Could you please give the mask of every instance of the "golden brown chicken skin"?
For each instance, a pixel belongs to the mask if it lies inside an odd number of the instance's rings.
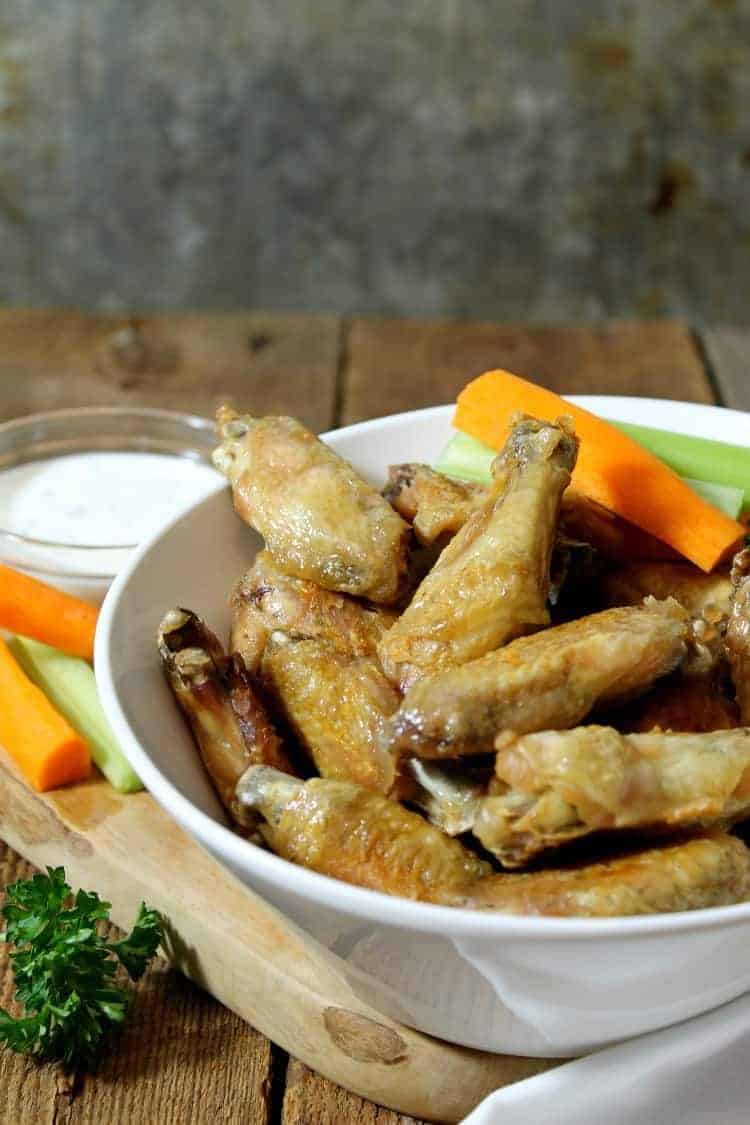
[[[661,732],[623,735],[612,728],[591,725],[567,731],[548,731],[520,736],[509,733],[497,739],[496,779],[491,794],[482,801],[473,829],[480,842],[507,867],[521,866],[543,851],[597,831],[636,828],[666,832],[730,822],[750,815],[750,728],[700,734]]]
[[[270,643],[263,658],[262,669],[263,678],[279,712],[293,731],[323,777],[354,782],[363,787],[385,793],[391,792],[397,780],[395,759],[387,752],[384,735],[387,720],[397,708],[400,698],[372,657],[347,655],[323,641],[311,639],[285,643]]]
[[[732,569],[731,578],[733,590],[731,612],[726,634],[726,648],[733,678],[742,722],[750,725],[750,549],[745,549],[736,556]]]
[[[269,552],[265,550],[258,554],[252,567],[239,581],[232,594],[232,631],[230,647],[242,655],[248,667],[255,667],[260,661],[266,641],[271,634],[281,632],[290,640],[315,639],[326,641],[335,651],[356,656],[376,656],[379,640],[396,619],[393,612],[382,607],[365,604],[346,595],[326,590],[311,581],[292,577],[280,569]]]
[[[269,846],[281,856],[304,867],[353,884],[411,899],[429,900],[446,889],[477,879],[491,870],[491,866],[426,822],[421,816],[384,797],[349,783],[316,778],[302,783],[270,768],[251,768],[240,781],[237,792],[239,802],[262,815],[265,822],[261,830]]]
[[[524,417],[513,426],[504,450],[493,466],[495,481],[487,499],[455,536],[417,590],[409,606],[380,643],[380,658],[387,675],[404,689],[424,675],[466,663],[520,635],[549,624],[547,602],[550,580],[550,562],[561,496],[568,483],[577,453],[577,441],[564,422],[555,425]]]
[[[389,467],[389,481],[382,493],[402,516],[411,523],[417,539],[427,548],[442,548],[485,502],[490,492],[489,485],[461,481],[448,477],[426,465],[415,463],[406,463]],[[550,605],[556,604],[565,585],[591,587],[591,579],[599,575],[596,552],[590,545],[567,534],[564,528],[558,527],[550,568]],[[421,576],[423,578],[437,559],[437,554]]]
[[[659,600],[674,596],[693,617],[705,617],[709,620],[718,621],[728,616],[732,592],[729,574],[720,572],[707,574],[688,563],[644,561],[626,564],[609,570],[602,575],[599,581],[599,594],[604,607],[640,604],[645,596],[652,595]]]
[[[389,467],[389,480],[382,494],[401,516],[411,524],[420,543],[428,545],[457,533],[467,521],[486,501],[490,492],[489,486],[477,483],[457,481],[426,465],[417,463],[406,463]]]
[[[642,606],[615,608],[524,637],[476,661],[428,677],[411,687],[389,725],[390,747],[394,754],[434,758],[489,752],[498,733],[510,729],[519,733],[575,726],[597,705],[609,704],[645,690],[655,679],[672,671],[685,656],[689,621],[684,609],[674,600],[659,602],[649,598]]]
[[[446,905],[521,915],[609,917],[675,912],[739,903],[750,898],[750,851],[740,839],[721,833],[711,833],[667,846],[647,849],[594,864],[529,873],[491,875],[456,891],[447,891],[437,900]]]
[[[237,823],[248,826],[247,811],[238,806],[235,799],[235,785],[250,764],[264,764],[292,773],[293,767],[239,656],[227,659],[217,638],[194,613],[183,609],[173,609],[165,615],[158,630],[158,645],[164,671],[175,697],[191,728],[208,774],[223,805]]]
[[[383,497],[332,450],[295,419],[280,417],[255,419],[223,407],[217,412],[217,427],[221,443],[213,455],[214,464],[231,482],[235,511],[264,537],[266,544],[280,567],[293,576],[310,580],[327,589],[369,598],[375,602],[389,604],[399,599],[406,577],[409,528]]]

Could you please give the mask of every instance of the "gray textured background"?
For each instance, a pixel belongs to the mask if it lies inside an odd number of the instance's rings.
[[[513,319],[679,314],[700,321],[750,322],[750,0],[205,0],[0,0],[0,301],[99,308],[254,307],[461,315]]]

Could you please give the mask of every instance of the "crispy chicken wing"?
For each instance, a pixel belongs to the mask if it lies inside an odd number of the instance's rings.
[[[507,867],[523,865],[540,852],[600,830],[642,828],[650,830],[673,831],[740,819],[750,814],[750,728],[699,734],[654,732],[624,736],[612,728],[591,725],[567,731],[551,731],[522,735],[507,733],[497,739],[496,779],[491,794],[483,800],[473,829],[480,842]]]
[[[412,525],[418,540],[425,546],[458,532],[472,514],[486,502],[490,492],[489,486],[455,480],[426,465],[417,463],[406,463],[389,467],[389,480],[382,494],[401,516]]]
[[[464,889],[444,892],[438,900],[447,905],[525,915],[608,917],[692,910],[741,902],[750,897],[750,851],[740,839],[721,833],[712,833],[666,847],[652,848],[590,865],[529,873],[492,875],[470,884]]]
[[[337,650],[325,641],[310,639],[287,643],[269,643],[262,662],[262,674],[279,711],[300,740],[321,775],[326,778],[351,781],[366,788],[386,793],[392,790],[397,781],[395,761],[386,749],[384,734],[387,719],[398,708],[399,696],[372,657],[351,655]]]
[[[599,592],[602,605],[609,606],[640,604],[645,596],[651,595],[659,599],[675,597],[693,617],[702,617],[716,623],[729,615],[732,589],[729,574],[720,572],[707,574],[688,563],[650,562],[625,563],[604,573],[599,580]]]
[[[292,765],[239,656],[227,659],[217,638],[194,613],[183,609],[173,609],[165,615],[158,630],[158,646],[164,670],[177,702],[187,719],[199,748],[204,764],[222,803],[237,823],[248,826],[247,811],[236,804],[235,787],[241,775],[252,764],[265,764],[292,773]]]
[[[509,729],[522,732],[576,726],[595,705],[604,705],[643,691],[657,678],[672,671],[685,656],[689,621],[685,610],[672,598],[661,603],[649,598],[642,606],[615,608],[525,637],[472,662],[426,678],[411,687],[389,725],[391,750],[398,755],[436,758],[488,752],[498,732]]]
[[[270,553],[266,549],[257,556],[251,569],[242,577],[232,593],[232,634],[230,647],[241,654],[247,666],[254,667],[259,663],[268,637],[279,631],[291,640],[314,639],[324,640],[339,652],[356,656],[376,655],[378,643],[396,618],[393,612],[382,607],[366,605],[346,595],[326,590],[312,581],[291,577],[278,567]]]
[[[404,688],[429,672],[466,663],[520,635],[549,624],[547,605],[551,554],[555,536],[559,504],[576,459],[577,441],[564,422],[555,425],[524,418],[514,424],[503,452],[492,467],[496,480],[484,504],[479,508],[448,545],[415,594],[411,603],[380,644],[380,656],[385,672]]]
[[[735,557],[731,577],[733,589],[731,612],[726,635],[726,647],[736,691],[736,695],[742,721],[750,725],[750,549],[745,549]]]
[[[237,799],[246,807],[263,815],[265,822],[261,830],[270,847],[281,856],[303,866],[350,883],[412,899],[429,900],[442,890],[474,880],[491,870],[488,864],[426,822],[421,816],[384,797],[347,782],[315,778],[303,783],[267,767],[250,768],[238,784]]]
[[[217,427],[222,442],[213,455],[214,464],[230,480],[236,512],[261,533],[278,564],[290,574],[313,581],[327,589],[336,590],[388,604],[399,600],[407,569],[408,526],[379,493],[357,475],[354,469],[295,419],[279,417],[255,419],[223,407],[217,413]]]
[[[416,463],[407,463],[389,467],[389,481],[382,493],[401,515],[411,524],[418,539],[425,546],[444,546],[486,501],[490,493],[490,486],[478,483],[458,481],[443,474],[427,465]],[[564,528],[558,528],[551,561],[549,599],[551,605],[556,604],[563,586],[569,581],[575,586],[584,584],[588,587],[598,570],[595,560],[596,553],[590,545],[567,534]]]

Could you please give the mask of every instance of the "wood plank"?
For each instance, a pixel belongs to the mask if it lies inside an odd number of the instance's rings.
[[[592,327],[541,326],[531,327],[465,322],[356,319],[351,326],[347,343],[343,390],[342,423],[453,401],[459,389],[471,378],[492,367],[503,367],[564,393],[607,393],[681,399],[702,402],[714,401],[710,385],[689,329],[679,322],[612,322]]]
[[[706,329],[700,334],[724,405],[737,409],[750,411],[750,328],[717,327]]]
[[[227,400],[250,411],[264,414],[293,412],[318,432],[332,424],[341,323],[336,316],[250,312],[223,314],[180,313],[137,316],[56,311],[0,309],[0,420],[42,410],[94,405],[141,405],[212,415],[220,401]]]
[[[341,1125],[355,1122],[359,1125],[425,1125],[417,1119],[402,1115],[375,1105],[345,1090],[312,1071],[297,1060],[290,1059],[286,1077],[286,1084],[281,1121],[282,1125]]]

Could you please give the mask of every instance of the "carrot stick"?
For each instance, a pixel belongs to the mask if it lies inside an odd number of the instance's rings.
[[[581,443],[577,464],[572,477],[572,487],[578,492],[660,539],[705,571],[710,571],[743,537],[743,527],[697,495],[675,472],[613,425],[545,389],[500,369],[485,373],[467,385],[458,396],[454,427],[496,449],[502,448],[513,412],[522,411],[548,421],[563,415],[572,416]]]
[[[84,601],[10,568],[0,564],[0,628],[33,638],[75,656],[92,661],[94,636],[98,614],[97,608]]]
[[[0,743],[12,757],[34,789],[40,792],[89,777],[91,766],[89,752],[85,742],[53,707],[41,690],[26,677],[12,656],[5,642],[0,639]]]

